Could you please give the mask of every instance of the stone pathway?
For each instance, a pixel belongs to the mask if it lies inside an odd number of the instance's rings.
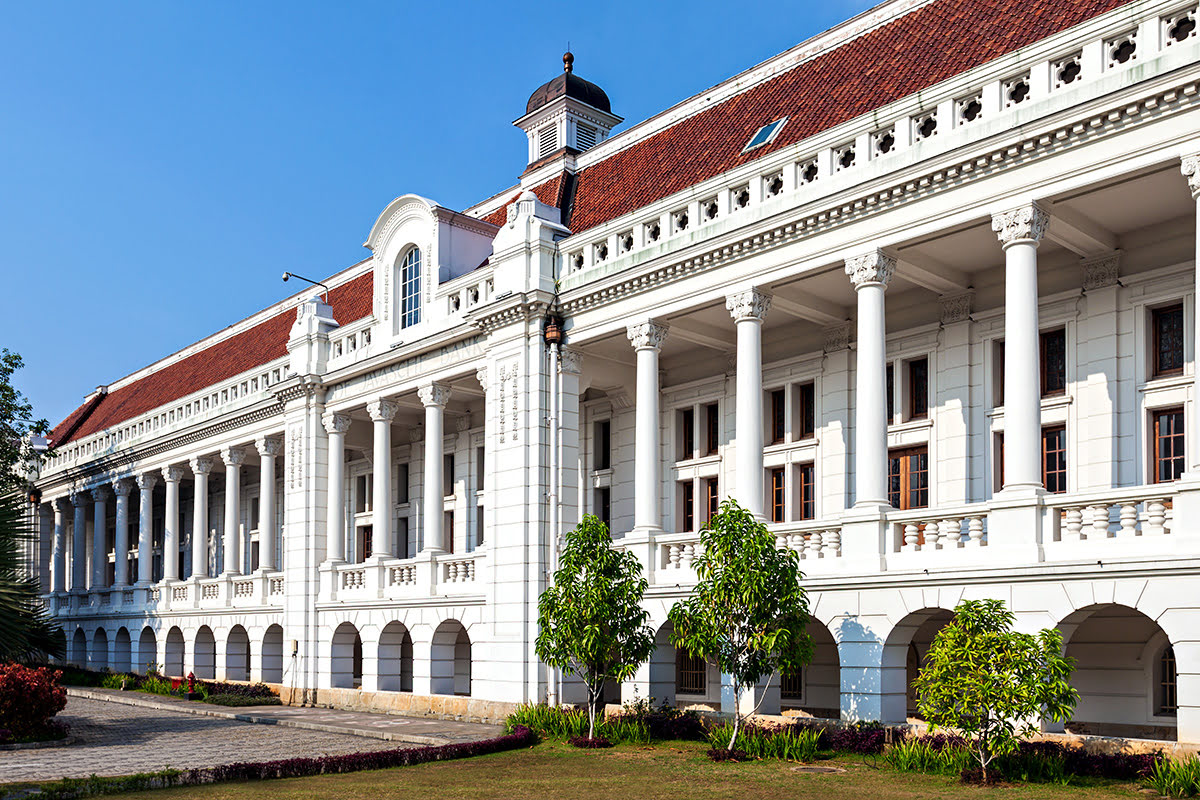
[[[62,747],[31,750],[0,751],[0,784],[97,775],[120,775],[172,768],[183,769],[233,763],[383,750],[417,745],[379,738],[380,729],[366,736],[350,733],[351,727],[340,715],[352,713],[318,709],[294,709],[287,707],[260,707],[252,709],[222,709],[227,712],[272,712],[283,717],[270,724],[255,724],[225,717],[185,713],[175,710],[92,699],[73,695],[58,718],[69,724],[76,743]],[[462,738],[485,738],[496,734],[496,727],[386,716],[379,724],[390,721],[398,733],[408,722],[471,727],[476,734]],[[289,717],[293,723],[306,722],[310,713],[333,725],[342,725],[345,732],[337,733],[288,725]]]

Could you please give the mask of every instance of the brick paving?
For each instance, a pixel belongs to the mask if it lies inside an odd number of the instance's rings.
[[[173,768],[182,769],[233,763],[360,752],[420,746],[378,738],[269,724],[256,724],[225,718],[197,715],[71,696],[59,719],[69,724],[76,742],[68,746],[28,750],[0,751],[0,783],[51,780],[66,777],[85,777],[93,774],[111,776]],[[478,739],[495,734],[491,726],[480,725]],[[323,709],[295,709],[294,716]]]

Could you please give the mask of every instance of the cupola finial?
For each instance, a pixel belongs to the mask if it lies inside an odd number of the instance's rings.
[[[563,56],[564,68],[564,73],[569,73],[573,72],[574,55],[568,50]]]

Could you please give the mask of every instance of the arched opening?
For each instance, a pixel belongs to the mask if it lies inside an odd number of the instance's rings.
[[[194,644],[194,666],[193,671],[196,678],[210,680],[215,679],[216,649],[215,636],[208,626],[202,626],[196,633]]]
[[[171,628],[168,632],[165,642],[163,671],[165,675],[180,677],[184,676],[184,660],[185,640],[181,630],[177,626]]]
[[[827,627],[813,618],[805,628],[813,643],[813,656],[809,664],[797,674],[781,674],[778,679],[781,709],[798,711],[814,717],[834,719],[840,718],[840,661],[836,642]]]
[[[117,672],[129,673],[132,669],[132,643],[130,634],[127,628],[122,627],[115,633],[112,669]]]
[[[103,671],[108,668],[108,637],[105,628],[97,628],[93,635],[92,645],[90,653],[90,662],[89,667],[94,670]]]
[[[352,623],[342,622],[335,631],[331,643],[331,686],[335,688],[361,688],[363,667],[362,662],[362,642],[358,631]]]
[[[456,620],[447,620],[442,622],[434,633],[431,650],[431,691],[436,694],[471,696],[471,643],[465,628]]]
[[[650,696],[656,706],[663,703],[681,708],[694,707],[711,710],[719,710],[720,694],[720,674],[702,658],[698,658],[682,650],[678,650],[670,643],[674,627],[668,621],[658,630],[655,640],[655,650],[651,656],[649,668]]]
[[[250,681],[250,642],[246,630],[240,625],[235,625],[230,631],[227,637],[226,646],[225,670],[227,679],[237,681]]]
[[[82,628],[77,628],[73,634],[69,656],[69,662],[74,665],[83,668],[87,668],[87,637]]]
[[[883,648],[881,678],[882,709],[883,723],[901,723],[918,714],[918,698],[913,685],[934,638],[940,629],[952,620],[953,612],[939,608],[926,608],[909,614],[898,623],[889,634]]]
[[[271,624],[264,634],[262,650],[262,681],[269,683],[283,683],[283,628],[277,624]]]
[[[378,688],[383,691],[392,691],[411,692],[413,688],[413,645],[411,637],[406,627],[398,621],[393,621],[384,627],[380,637],[378,651]]]
[[[1065,654],[1076,661],[1070,684],[1080,693],[1076,709],[1065,727],[1069,733],[1169,740],[1176,740],[1177,674],[1174,649],[1166,634],[1156,622],[1135,609],[1118,604],[1102,604],[1077,610],[1059,624],[1066,642]]]
[[[156,634],[152,627],[145,626],[139,637],[137,657],[137,662],[134,666],[135,671],[144,674],[151,670],[158,670],[158,660]],[[180,634],[180,666],[182,666],[182,638]]]
[[[397,262],[395,280],[398,309],[396,316],[400,328],[408,328],[421,322],[421,282],[422,260],[421,251],[416,247],[411,247]]]

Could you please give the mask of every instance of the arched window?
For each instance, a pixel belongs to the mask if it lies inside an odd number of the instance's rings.
[[[406,254],[401,265],[399,277],[401,308],[400,318],[402,329],[418,324],[420,320],[421,305],[420,290],[421,266],[421,253],[418,247],[413,247]]]
[[[1176,663],[1173,646],[1169,645],[1163,649],[1159,659],[1158,669],[1159,687],[1159,703],[1158,714],[1163,715],[1175,715],[1177,711]]]

